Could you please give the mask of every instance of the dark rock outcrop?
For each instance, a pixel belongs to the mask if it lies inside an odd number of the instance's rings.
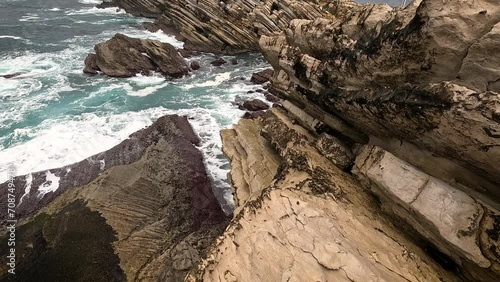
[[[108,76],[117,77],[131,77],[138,73],[153,71],[158,71],[170,77],[177,78],[187,74],[189,69],[187,63],[179,54],[176,48],[169,44],[155,40],[139,39],[133,38],[120,34],[116,34],[113,38],[105,42],[97,44],[94,49],[96,50],[95,59],[93,53],[86,58],[86,66],[84,72],[94,73],[98,69]]]
[[[227,61],[222,58],[219,58],[209,63],[212,64],[214,66],[221,66],[227,63]]]
[[[191,69],[193,70],[197,70],[201,68],[200,64],[198,64],[200,63],[196,61],[192,61],[190,64]]]
[[[97,58],[96,54],[89,53],[85,59],[84,64],[85,64],[85,68],[83,70],[84,73],[94,75],[99,73],[97,72],[101,70],[100,69],[97,65]]]
[[[269,105],[259,99],[254,99],[252,100],[244,101],[239,107],[241,110],[245,109],[249,111],[258,111],[265,110],[269,109]]]
[[[69,281],[120,281],[143,280],[181,281],[185,275],[205,254],[210,244],[225,228],[227,220],[212,190],[210,180],[206,173],[201,152],[194,146],[200,142],[185,117],[166,116],[159,119],[151,126],[132,134],[129,138],[113,148],[74,165],[14,178],[16,198],[22,200],[16,209],[17,228],[16,235],[17,278],[21,281],[58,281],[63,278]],[[2,248],[0,275],[1,279],[7,278],[6,249]],[[1,210],[2,226],[5,226],[6,210]],[[55,185],[52,192],[44,191],[47,185]],[[7,206],[7,198],[4,193],[1,202]],[[0,185],[3,194],[7,189],[5,183]]]
[[[269,81],[273,75],[274,71],[271,69],[267,69],[262,71],[254,73],[253,73],[251,78],[250,81],[256,84],[261,84],[265,83]]]
[[[22,72],[17,72],[15,73],[3,75],[0,75],[0,77],[8,79],[16,77],[23,74]]]

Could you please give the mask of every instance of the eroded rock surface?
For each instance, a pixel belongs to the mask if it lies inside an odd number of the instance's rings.
[[[21,199],[26,179],[30,179],[31,189],[18,207],[16,240],[17,274],[19,281],[117,281],[181,281],[189,270],[204,257],[206,250],[227,225],[227,218],[224,214],[212,191],[211,182],[206,173],[201,152],[194,146],[200,142],[184,116],[164,116],[151,126],[135,133],[128,139],[110,150],[71,166],[15,178],[17,198]],[[42,184],[49,172],[59,179],[55,192],[41,194]],[[5,278],[7,271],[5,248],[2,248],[2,265],[0,269],[1,277]],[[6,215],[4,210],[1,221],[5,223]]]
[[[151,71],[158,71],[167,76],[177,78],[187,74],[189,70],[188,64],[179,53],[176,48],[169,44],[154,40],[132,38],[121,34],[117,34],[112,38],[105,42],[97,44],[94,48],[97,54],[89,54],[86,59],[84,72],[94,74],[100,71],[109,76],[114,77],[131,77],[138,73],[147,74]]]
[[[273,89],[314,117],[322,121],[334,130],[359,143],[367,143],[366,139],[346,131],[339,124],[346,122],[364,134],[407,141],[457,163],[491,183],[481,187],[461,182],[497,201],[500,197],[500,172],[497,164],[500,160],[500,140],[495,133],[500,130],[499,115],[500,100],[497,87],[500,59],[493,50],[500,19],[500,6],[488,0],[476,1],[472,7],[465,1],[444,2],[439,0],[415,1],[405,9],[393,8],[383,5],[361,5],[348,1],[335,1],[326,6],[329,17],[324,16],[313,19],[294,19],[279,33],[261,36],[260,43],[264,55],[273,66],[275,73],[272,80]]]

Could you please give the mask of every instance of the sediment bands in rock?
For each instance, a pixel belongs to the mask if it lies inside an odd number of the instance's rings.
[[[206,173],[201,152],[194,146],[200,142],[184,116],[164,116],[151,126],[135,133],[128,139],[110,150],[92,157],[80,163],[62,168],[15,178],[16,198],[21,199],[26,190],[28,194],[18,206],[18,222],[16,234],[16,280],[21,281],[182,281],[187,272],[204,256],[209,245],[226,227],[227,219],[213,193],[210,181]],[[49,174],[58,179],[58,190],[46,194],[40,193]],[[5,248],[2,248],[1,277],[6,278],[7,270]],[[7,218],[3,210],[2,223]],[[6,191],[6,184],[2,184],[2,191]]]
[[[114,77],[131,77],[138,73],[147,74],[151,71],[158,71],[167,76],[177,78],[187,74],[189,70],[188,64],[179,53],[176,48],[169,44],[155,40],[131,38],[122,34],[117,34],[112,38],[105,42],[97,44],[94,48],[97,54],[89,54],[85,60],[85,64],[84,73],[96,74],[100,71],[109,76]]]
[[[230,226],[212,249],[208,258],[201,263],[197,271],[193,270],[186,281],[324,281],[366,281],[372,279],[387,281],[459,281],[457,277],[445,270],[381,216],[377,201],[362,189],[357,181],[321,154],[314,142],[317,137],[295,123],[287,112],[279,108],[272,108],[264,118],[252,120],[241,120],[233,130],[222,131],[224,151],[231,161],[231,178],[239,207]]]
[[[274,68],[272,87],[296,106],[303,109],[316,119],[355,142],[366,143],[369,136],[376,136],[381,139],[393,139],[408,142],[454,163],[445,168],[434,171],[435,176],[475,190],[498,202],[500,198],[500,134],[500,102],[498,82],[500,78],[500,57],[496,51],[499,40],[500,5],[488,0],[476,1],[472,7],[465,1],[444,2],[439,0],[414,1],[407,9],[393,9],[383,5],[358,5],[348,1],[335,1],[327,11],[335,18],[321,17],[314,19],[295,19],[279,33],[261,36],[259,43],[264,55]],[[345,124],[353,126],[361,135],[345,130]],[[401,154],[410,162],[421,165],[408,154]]]

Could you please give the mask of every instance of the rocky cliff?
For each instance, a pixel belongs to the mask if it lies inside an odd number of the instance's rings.
[[[74,165],[14,178],[17,199],[22,199],[16,209],[18,222],[16,228],[16,281],[180,281],[193,266],[203,257],[211,243],[224,229],[228,222],[212,190],[210,181],[206,173],[201,153],[195,146],[199,141],[185,117],[164,116],[149,127],[133,134],[130,138],[113,148]],[[7,249],[2,247],[0,274],[2,280],[7,279]],[[3,227],[8,216],[3,209],[2,217]],[[53,191],[45,191],[48,186],[54,187]],[[7,190],[6,184],[2,184],[2,192]]]
[[[380,5],[361,5],[348,0],[328,1],[231,1],[182,0],[162,1],[115,0],[111,3],[137,15],[156,17],[155,25],[167,31],[174,29],[188,50],[229,53],[260,50],[274,68],[270,91],[282,98],[282,106],[276,106],[265,115],[251,120],[241,120],[234,128],[222,132],[224,151],[231,163],[230,179],[234,189],[237,206],[233,219],[220,238],[213,240],[226,224],[210,196],[201,201],[193,194],[180,194],[190,203],[211,203],[197,215],[175,206],[179,198],[160,197],[168,185],[186,180],[187,191],[204,191],[201,195],[210,195],[206,187],[193,179],[190,169],[173,167],[157,155],[166,152],[182,163],[180,153],[168,146],[172,135],[133,150],[135,156],[101,174],[96,180],[86,179],[83,188],[70,189],[54,200],[25,226],[29,238],[40,238],[43,259],[54,259],[47,245],[65,250],[65,224],[69,219],[91,221],[108,236],[102,238],[102,253],[114,279],[188,281],[497,281],[500,276],[500,166],[500,58],[498,54],[500,7],[495,0],[464,1],[416,0],[404,9]],[[146,224],[137,207],[138,202],[147,202],[154,220]],[[185,225],[187,231],[181,235],[164,231]],[[182,221],[170,213],[179,210]],[[26,245],[26,252],[32,254],[33,246]],[[28,177],[16,180],[26,184]],[[114,187],[116,193],[101,187]]]

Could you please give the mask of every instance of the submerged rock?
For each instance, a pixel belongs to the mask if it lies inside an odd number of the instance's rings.
[[[250,81],[256,84],[263,84],[269,81],[271,78],[274,72],[272,69],[267,69],[262,71],[254,73],[253,73],[251,78]]]
[[[141,39],[133,38],[120,34],[116,34],[113,38],[103,43],[100,43],[95,46],[95,64],[104,74],[114,77],[130,77],[145,71],[158,71],[170,77],[177,78],[187,74],[188,72],[188,66],[186,62],[172,45],[155,40]],[[86,67],[84,71],[90,72],[95,71],[93,54],[87,57],[89,66],[86,59]]]

